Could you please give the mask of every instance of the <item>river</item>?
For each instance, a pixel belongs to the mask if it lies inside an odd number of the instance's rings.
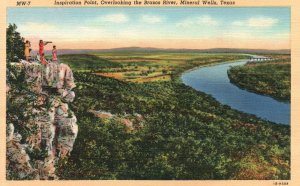
[[[245,60],[240,60],[236,62],[219,64],[211,66],[203,67],[188,71],[182,74],[181,78],[184,84],[188,85],[196,90],[204,92],[211,95],[221,103],[243,112],[253,114],[260,118],[274,122],[279,124],[283,124],[290,125],[290,103],[281,102],[274,99],[268,96],[261,95],[241,89],[230,82],[227,74],[227,70],[232,66],[243,65],[248,62]]]

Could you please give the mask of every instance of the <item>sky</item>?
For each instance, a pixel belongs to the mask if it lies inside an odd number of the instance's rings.
[[[189,7],[149,8],[144,7],[132,8],[121,8],[8,8],[7,25],[14,22],[22,36],[31,41],[32,47],[36,46],[39,39],[46,41],[52,41],[59,49],[104,49],[124,47],[145,47],[168,48],[203,49],[214,48],[240,48],[263,49],[290,49],[290,8],[286,7],[279,7],[259,8],[255,7],[247,8],[193,8]]]

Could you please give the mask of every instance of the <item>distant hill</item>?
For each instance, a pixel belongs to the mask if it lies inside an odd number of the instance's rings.
[[[160,52],[158,51],[167,52],[190,52],[209,53],[241,53],[262,54],[290,54],[290,49],[275,50],[259,49],[244,49],[226,48],[222,48],[202,49],[174,49],[154,48],[148,47],[144,48],[140,47],[125,47],[123,48],[103,49],[64,49],[58,50],[59,55],[60,54],[79,54],[97,52],[124,52],[128,51],[133,52]],[[50,54],[51,52],[50,50],[46,50],[46,54]],[[35,54],[38,51],[34,51]]]

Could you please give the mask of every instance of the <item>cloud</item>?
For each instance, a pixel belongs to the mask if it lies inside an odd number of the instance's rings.
[[[46,23],[30,22],[26,22],[28,23],[21,24],[18,29],[21,33],[25,32],[23,33],[39,32],[43,33],[44,32],[49,32],[57,30],[57,27],[54,25],[53,25]]]
[[[278,19],[266,17],[259,17],[255,18],[250,18],[248,21],[248,25],[251,27],[271,27],[277,23],[278,23]]]
[[[193,18],[189,18],[177,23],[176,26],[179,27],[183,27],[185,28],[190,27],[195,25],[208,26],[215,26],[219,25],[219,22],[215,19],[208,15],[203,15],[205,16],[200,16]]]
[[[89,40],[98,39],[103,37],[103,35],[110,35],[102,28],[101,28],[94,26],[88,26],[80,25],[72,26],[54,25],[46,23],[30,22],[24,24],[20,24],[18,30],[21,34],[23,36],[26,38],[28,37],[32,38],[34,37],[43,39],[48,40],[53,40],[53,42],[60,40],[67,41],[75,41]]]
[[[81,27],[76,28],[71,31],[64,30],[67,36],[68,35],[68,40],[90,40],[102,38],[103,36],[107,34],[103,29],[95,27],[79,26]]]
[[[227,32],[223,33],[223,38],[230,38],[228,39],[233,38],[246,39],[253,38],[253,34],[249,32],[233,31],[231,32]]]
[[[193,21],[188,19],[182,21],[177,23],[176,26],[179,27],[185,27],[183,28],[190,27],[192,24],[193,26]]]
[[[214,19],[210,16],[202,16],[197,18],[197,22],[196,23],[200,24],[204,24],[210,26],[214,26],[218,25],[218,21]]]
[[[290,38],[290,32],[284,32],[276,34],[277,37],[286,38]]]
[[[101,17],[96,20],[98,20],[106,22],[119,23],[124,23],[129,21],[129,19],[127,15],[126,14],[122,14],[120,13],[118,14],[109,14]]]
[[[235,21],[231,23],[233,24],[231,25],[236,26],[245,26],[246,23],[242,21]]]
[[[124,39],[125,38],[136,39],[141,38],[142,35],[141,32],[138,31],[134,29],[126,29],[128,30],[123,30],[117,33],[116,34],[117,37],[120,38]]]
[[[279,33],[268,35],[265,37],[267,38],[280,39],[285,40],[289,40],[290,38],[290,32],[279,32]]]
[[[222,38],[227,39],[240,39],[256,41],[261,41],[271,39],[279,41],[288,41],[290,37],[290,33],[288,32],[281,32],[277,33],[271,32],[253,32],[250,30],[248,31],[229,31],[225,32],[222,34]]]
[[[232,26],[245,26],[250,27],[263,28],[267,28],[271,27],[275,25],[279,22],[279,20],[274,18],[268,17],[254,17],[252,18],[247,19],[249,20],[241,21],[242,20],[232,22]]]
[[[158,16],[150,15],[143,15],[141,18],[142,21],[146,23],[152,24],[159,23],[162,21],[162,18]]]

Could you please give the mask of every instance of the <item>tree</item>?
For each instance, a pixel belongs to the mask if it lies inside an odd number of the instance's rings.
[[[162,72],[164,75],[167,74],[167,70],[165,69],[163,69]]]
[[[24,41],[20,35],[20,33],[15,30],[17,30],[17,26],[14,24],[9,24],[9,25],[6,31],[7,38],[6,39],[6,46],[7,44],[6,51],[6,57],[7,63],[12,62],[18,61],[23,58],[24,58]]]

